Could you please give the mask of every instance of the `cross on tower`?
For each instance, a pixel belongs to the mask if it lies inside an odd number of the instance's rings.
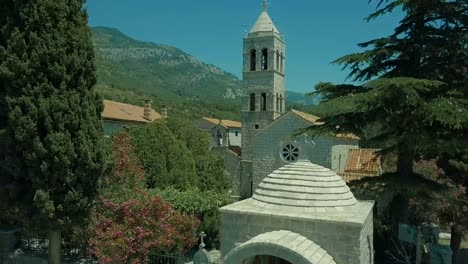
[[[263,0],[263,11],[265,11],[266,12],[268,8],[268,4],[267,0]]]
[[[205,247],[204,240],[204,239],[206,236],[206,234],[202,231],[199,235],[199,236],[201,240],[201,244],[200,242],[199,248],[202,249]]]

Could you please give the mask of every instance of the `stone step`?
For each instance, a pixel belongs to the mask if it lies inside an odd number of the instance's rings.
[[[352,199],[354,196],[349,192],[338,194],[303,193],[296,193],[284,191],[267,190],[263,189],[257,189],[254,193],[265,196],[281,198],[287,199],[306,200],[310,200],[314,201],[321,200],[327,201],[342,200]]]

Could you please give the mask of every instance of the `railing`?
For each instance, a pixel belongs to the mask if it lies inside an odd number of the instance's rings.
[[[210,262],[206,262],[194,261],[190,258],[184,256],[176,255],[151,255],[149,259],[148,264],[218,264],[222,263],[220,261]]]
[[[149,264],[180,264],[191,263],[191,260],[183,256],[165,255],[151,255],[149,259]]]

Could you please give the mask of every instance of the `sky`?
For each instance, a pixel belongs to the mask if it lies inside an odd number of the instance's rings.
[[[198,58],[206,63],[215,65],[242,78],[242,41],[246,31],[250,30],[262,10],[262,0],[89,0],[86,4],[90,26],[101,26],[112,27],[135,39],[174,46]],[[401,19],[401,13],[390,14],[368,23],[363,19],[376,9],[376,0],[369,4],[367,0],[268,0],[268,13],[286,41],[286,90],[309,93],[318,82],[349,83],[347,79],[348,71],[342,71],[341,66],[332,64],[333,60],[350,53],[361,51],[356,44],[391,34]]]

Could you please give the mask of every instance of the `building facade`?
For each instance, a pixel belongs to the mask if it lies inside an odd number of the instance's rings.
[[[244,198],[250,197],[257,186],[269,173],[295,159],[294,155],[286,157],[289,148],[294,147],[290,142],[294,134],[301,129],[318,124],[318,117],[295,110],[285,111],[285,83],[286,61],[286,45],[283,37],[270,18],[265,4],[264,8],[251,30],[243,40],[243,86],[244,94],[242,102],[242,132],[240,182],[240,195]],[[349,134],[349,136],[315,137],[307,148],[310,150],[309,159],[316,164],[339,170],[344,169],[346,162],[348,149],[358,148],[358,138]]]

